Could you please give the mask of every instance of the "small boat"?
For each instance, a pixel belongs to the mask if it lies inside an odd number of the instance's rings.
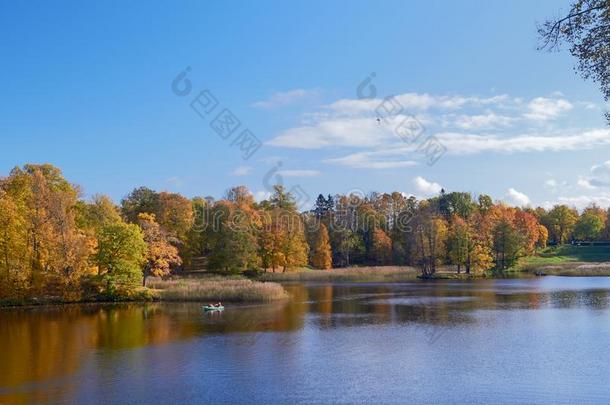
[[[206,311],[223,311],[225,306],[204,305],[203,308]]]

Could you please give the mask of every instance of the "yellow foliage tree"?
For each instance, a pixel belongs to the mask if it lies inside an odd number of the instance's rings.
[[[388,235],[380,228],[375,228],[373,232],[373,251],[375,260],[377,264],[384,265],[390,264],[392,259],[392,242]]]
[[[176,247],[169,243],[168,236],[161,228],[156,221],[154,214],[140,213],[138,216],[138,223],[142,230],[147,247],[146,262],[144,266],[143,285],[145,285],[146,275],[158,277],[168,276],[172,268],[181,265],[182,261],[179,255]]]
[[[326,226],[321,222],[316,234],[311,256],[311,262],[314,267],[320,269],[330,269],[332,266],[332,254],[328,231]]]

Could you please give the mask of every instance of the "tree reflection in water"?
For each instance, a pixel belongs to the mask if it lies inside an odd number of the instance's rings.
[[[98,364],[106,364],[112,369],[113,353],[158,345],[232,334],[242,334],[241,345],[254,345],[268,333],[293,333],[309,328],[321,331],[342,328],[401,326],[419,330],[422,342],[434,343],[445,330],[481,322],[480,311],[505,311],[582,308],[597,311],[607,310],[610,281],[603,279],[548,278],[524,280],[482,280],[474,282],[446,281],[398,283],[381,283],[289,284],[285,286],[293,298],[287,302],[264,305],[229,304],[224,312],[204,313],[198,303],[163,303],[96,305],[70,305],[40,308],[0,309],[0,404],[16,404],[73,401],[80,381],[75,377],[84,372],[103,373],[105,369],[89,371],[83,370],[94,355]],[[133,359],[135,369],[149,367],[146,358]],[[279,357],[286,347],[268,348]]]

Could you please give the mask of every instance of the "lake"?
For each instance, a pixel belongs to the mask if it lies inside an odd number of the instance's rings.
[[[482,403],[609,403],[610,395],[610,278],[544,277],[539,278],[395,283],[324,283],[286,284],[294,299],[287,303],[264,305],[230,305],[221,313],[203,313],[200,304],[173,303],[78,305],[0,310],[0,404],[53,403],[119,404],[208,403],[212,404],[263,403]]]

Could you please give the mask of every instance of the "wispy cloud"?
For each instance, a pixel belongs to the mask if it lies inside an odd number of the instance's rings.
[[[447,153],[453,155],[470,155],[488,152],[501,153],[515,153],[578,150],[590,149],[605,145],[610,145],[610,130],[600,129],[570,134],[560,134],[540,135],[530,134],[509,136],[468,134],[453,132],[435,133],[436,138],[447,148]],[[370,168],[376,165],[382,167],[384,162],[398,165],[395,167],[405,167],[417,164],[415,160],[417,156],[414,150],[415,146],[406,144],[399,141],[383,146],[381,142],[376,144],[374,150],[369,152],[357,152],[341,157],[325,159],[326,163],[340,164],[352,167],[367,167],[366,162],[376,162]],[[398,161],[396,157],[402,157]]]
[[[459,115],[453,118],[449,125],[450,126],[452,125],[460,129],[467,130],[492,129],[495,128],[506,127],[512,124],[515,120],[515,118],[498,114],[491,112],[485,114],[465,115]]]
[[[371,147],[380,145],[385,141],[397,138],[389,126],[380,126],[377,120],[372,117],[360,117],[358,118],[340,118],[324,120],[313,125],[302,126],[289,129],[267,143],[272,146],[302,149],[317,149],[335,146],[366,147]]]
[[[318,176],[322,173],[320,171],[314,170],[303,169],[300,169],[296,170],[281,170],[276,173],[284,177],[313,177]]]
[[[496,104],[496,105],[505,103],[510,99],[507,95],[503,95],[488,97],[467,96],[455,95],[431,95],[427,93],[402,93],[393,97],[405,109],[411,111],[416,110],[420,111],[433,109],[446,110],[455,110],[469,106],[478,107]],[[373,111],[384,101],[381,99],[342,99],[325,106],[329,109],[337,113],[351,115]]]
[[[527,118],[534,120],[540,120],[544,121],[556,118],[562,113],[571,110],[573,107],[572,103],[562,98],[552,98],[538,97],[528,102],[528,111],[523,115]]]
[[[416,166],[418,162],[404,158],[400,159],[400,154],[393,150],[387,150],[389,151],[367,152],[354,153],[340,158],[333,158],[324,160],[325,163],[340,165],[352,168],[371,169],[385,169],[400,168]]]
[[[575,131],[568,133],[564,131],[547,134],[527,134],[507,136],[466,134],[462,133],[441,133],[436,135],[447,148],[449,153],[458,154],[468,154],[484,152],[536,152],[590,149],[594,147],[610,144],[610,129],[596,129],[585,131]]]
[[[166,179],[165,178],[165,182],[177,188],[179,188],[183,186],[184,184],[184,182],[182,178],[178,176],[173,176]]]
[[[317,90],[295,89],[290,91],[280,92],[276,92],[272,93],[268,99],[259,101],[253,103],[252,106],[257,108],[270,109],[285,106],[293,103],[302,99],[312,97],[318,94],[320,92]]]
[[[610,144],[610,131],[607,127],[599,128],[576,128],[566,126],[562,117],[576,106],[585,109],[582,102],[570,103],[561,93],[554,93],[550,96],[527,99],[502,95],[488,97],[453,95],[433,95],[426,93],[405,93],[394,96],[402,107],[401,111],[382,120],[377,119],[382,99],[341,99],[306,114],[306,122],[280,132],[266,143],[271,146],[294,149],[316,150],[325,149],[332,150],[347,149],[343,154],[325,157],[323,162],[353,168],[376,169],[404,168],[416,165],[422,158],[422,154],[417,152],[417,141],[410,144],[399,137],[396,130],[414,114],[425,129],[425,137],[434,136],[446,149],[448,155],[468,155],[484,153],[518,153],[586,150]]]
[[[251,172],[252,168],[253,167],[247,166],[239,166],[237,167],[230,173],[234,176],[245,176],[249,174]]]
[[[559,181],[555,179],[552,178],[547,180],[544,183],[544,187],[548,189],[552,192],[555,193],[566,190],[570,188],[570,185],[565,181]]]

